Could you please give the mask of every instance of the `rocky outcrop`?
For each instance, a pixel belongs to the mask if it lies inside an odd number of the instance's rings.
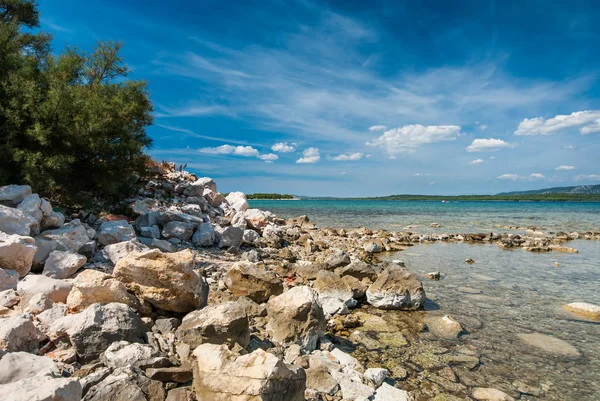
[[[274,355],[261,349],[245,355],[239,355],[229,350],[225,345],[204,344],[193,350],[196,361],[194,372],[194,386],[198,401],[303,401],[305,388],[306,377],[304,372],[301,368],[291,365],[287,365]]]
[[[238,262],[230,268],[224,278],[224,283],[234,296],[245,296],[258,303],[266,302],[272,295],[280,295],[283,291],[283,286],[280,278],[273,272],[266,270],[266,266],[259,266],[250,262]]]
[[[416,275],[394,264],[389,263],[384,266],[384,270],[379,275],[377,279],[369,288],[366,293],[369,304],[382,309],[406,309],[408,310],[421,308],[426,298],[425,292],[421,284]]]
[[[0,233],[0,268],[16,271],[19,275],[19,277],[24,277],[30,271],[34,256],[37,250],[34,239],[30,237],[15,234],[11,235],[1,232]]]
[[[271,298],[267,305],[269,320],[267,324],[267,331],[271,336],[272,340],[284,344],[288,344],[297,343],[307,350],[312,350],[316,349],[319,334],[324,331],[326,323],[324,314],[318,299],[318,295],[310,288],[306,286],[301,286],[292,288],[277,297]]]
[[[185,316],[182,321],[181,325],[177,330],[177,338],[181,341],[189,345],[193,348],[205,343],[218,344],[226,344],[231,347],[237,343],[243,348],[247,346],[250,340],[250,335],[247,315],[245,310],[242,305],[236,302],[229,302],[221,304],[211,305],[201,310],[194,311]]]
[[[175,253],[163,253],[158,250],[151,250],[143,252],[134,252],[119,261],[116,266],[113,273],[116,278],[123,282],[140,298],[161,309],[176,312],[187,312],[201,308],[206,305],[208,294],[208,287],[204,278],[199,276],[194,270],[195,266],[195,257],[192,251],[186,250]]]

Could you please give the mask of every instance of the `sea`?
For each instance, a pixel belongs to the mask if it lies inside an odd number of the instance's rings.
[[[520,394],[521,400],[600,400],[600,323],[578,318],[563,310],[560,306],[573,302],[584,302],[600,305],[600,241],[576,240],[567,244],[579,250],[578,254],[556,253],[530,253],[521,249],[505,250],[493,244],[440,243],[420,244],[384,258],[403,260],[409,270],[421,275],[434,271],[441,271],[442,279],[438,281],[422,280],[429,299],[444,313],[450,315],[473,331],[455,340],[461,345],[477,349],[481,360],[475,376],[484,384],[518,395],[517,383],[525,383],[541,390],[535,395]],[[431,233],[507,232],[519,233],[529,228],[546,232],[600,231],[600,202],[522,202],[482,201],[478,202],[323,200],[299,200],[295,201],[251,201],[249,206],[271,211],[284,218],[306,215],[320,227],[368,228]],[[523,341],[522,336],[540,334],[564,341],[577,350],[578,355],[565,355],[560,352],[561,344],[540,340],[537,346]],[[467,257],[476,261],[471,265],[465,263]],[[436,222],[440,227],[429,227]]]

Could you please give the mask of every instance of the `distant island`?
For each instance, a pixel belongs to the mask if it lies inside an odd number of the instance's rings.
[[[371,200],[394,201],[477,201],[561,201],[596,202],[600,201],[600,185],[580,185],[582,186],[559,187],[536,190],[500,193],[493,195],[455,195],[451,196],[443,195],[418,195],[406,194],[375,197],[353,197],[349,198],[335,197],[319,197],[297,196],[289,194],[263,193],[247,195],[248,199],[253,200],[288,200],[292,199],[315,200]]]

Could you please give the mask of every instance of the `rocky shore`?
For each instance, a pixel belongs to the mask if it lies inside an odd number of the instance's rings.
[[[0,187],[0,400],[77,400],[238,401],[353,400],[358,401],[439,400],[510,400],[541,396],[545,390],[521,381],[502,389],[486,387],[476,378],[480,357],[471,347],[433,345],[419,341],[426,336],[454,340],[478,322],[460,322],[448,315],[422,312],[428,301],[422,280],[439,279],[439,271],[420,278],[399,260],[389,261],[386,253],[402,251],[418,243],[453,242],[495,244],[504,249],[522,248],[532,252],[578,252],[565,244],[574,239],[600,240],[599,232],[549,233],[528,230],[524,235],[503,233],[424,234],[378,230],[318,228],[306,217],[284,220],[266,211],[250,208],[243,192],[220,194],[214,181],[177,170],[173,164],[163,163],[152,168],[152,179],[141,181],[138,195],[124,201],[129,210],[126,215],[100,214],[84,209],[66,217],[27,186]],[[578,351],[553,339],[528,335],[522,341],[554,347],[569,357],[578,357]],[[600,307],[576,302],[563,308],[589,320],[600,320]]]

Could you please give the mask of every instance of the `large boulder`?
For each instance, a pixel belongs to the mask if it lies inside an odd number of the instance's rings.
[[[187,249],[176,253],[163,253],[158,250],[151,250],[143,252],[134,252],[119,261],[115,267],[113,273],[116,278],[127,284],[132,291],[141,299],[145,300],[160,309],[176,312],[187,312],[204,307],[207,303],[208,293],[208,286],[204,278],[200,276],[194,270],[195,264],[195,255],[191,250]]]
[[[204,247],[211,247],[215,245],[216,239],[216,233],[211,223],[202,223],[195,232],[192,237],[192,241],[194,245]]]
[[[37,221],[32,217],[28,215],[21,210],[16,208],[12,208],[0,205],[0,231],[9,234],[14,234],[28,236],[32,234],[36,234],[36,230],[38,225]]]
[[[331,270],[336,268],[345,266],[350,264],[351,262],[349,255],[342,250],[338,250],[326,258],[324,262]]]
[[[46,376],[28,378],[0,386],[0,396],[10,394],[10,401],[80,401],[82,396],[82,387],[79,381],[75,379]]]
[[[197,180],[184,190],[183,194],[187,196],[192,197],[203,196],[205,188],[207,188],[215,192],[217,191],[217,187],[215,183],[212,179],[207,177],[204,177]]]
[[[232,192],[227,195],[226,199],[233,209],[238,212],[244,212],[249,208],[246,195],[242,192]]]
[[[34,256],[37,250],[34,238],[14,234],[12,235],[0,232],[0,268],[16,271],[20,277],[24,277],[30,271]]]
[[[225,197],[220,193],[209,189],[205,189],[203,195],[204,197],[207,201],[209,205],[216,208],[220,207],[224,207],[229,204],[228,203]]]
[[[264,211],[257,209],[249,209],[243,212],[249,227],[257,231],[262,232],[262,229],[267,226],[270,221],[275,217],[272,213]]]
[[[102,252],[103,256],[108,259],[114,264],[115,264],[121,259],[133,252],[139,252],[143,251],[148,250],[148,247],[143,244],[137,240],[126,241],[108,245],[103,248]]]
[[[176,333],[178,339],[194,348],[204,343],[221,344],[226,344],[231,347],[236,343],[244,348],[248,345],[250,338],[248,319],[244,307],[240,304],[236,302],[229,302],[227,303],[210,305],[200,310],[193,311],[184,317],[181,324]]]
[[[137,343],[129,343],[125,341],[117,341],[110,345],[102,355],[101,360],[106,366],[113,368],[132,366],[142,369],[159,366],[170,366],[171,364],[164,354],[158,351],[150,345]]]
[[[318,299],[318,295],[310,288],[306,286],[301,286],[292,288],[277,297],[271,298],[267,305],[267,309],[269,318],[266,329],[274,341],[284,344],[297,343],[301,345],[308,350],[315,350],[319,334],[325,330],[326,323],[324,314]]]
[[[56,279],[41,275],[28,275],[19,282],[17,286],[17,291],[22,298],[22,302],[27,303],[29,299],[35,295],[40,293],[45,295],[54,302],[65,303],[68,296],[72,288],[72,284],[64,280]]]
[[[0,359],[0,385],[5,384],[32,377],[50,375],[59,375],[59,370],[57,364],[49,357],[35,355],[27,352],[9,352]]]
[[[373,281],[377,279],[377,273],[372,266],[360,260],[357,260],[346,266],[342,266],[335,269],[335,273],[341,276],[349,276],[354,277],[359,280],[362,280],[366,278]]]
[[[358,304],[351,286],[339,276],[332,272],[325,270],[320,270],[317,274],[314,284],[314,289],[318,294],[326,319],[336,314],[348,314],[350,309]]]
[[[191,238],[194,231],[197,225],[193,223],[187,222],[171,221],[165,225],[162,232],[163,237],[168,238],[175,238],[179,239],[183,241],[187,241]]]
[[[374,396],[373,401],[408,401],[412,399],[412,398],[407,391],[394,387],[391,384],[383,383],[377,390]]]
[[[149,379],[145,376],[141,370],[133,367],[121,367],[114,370],[97,384],[90,388],[83,401],[118,401],[122,400],[133,401],[165,401],[165,391],[161,382]]]
[[[28,196],[32,194],[32,188],[28,185],[8,185],[0,187],[0,203],[9,206],[16,206],[24,200]]]
[[[265,266],[260,267],[253,263],[243,261],[234,264],[226,274],[224,278],[224,283],[235,296],[245,296],[258,303],[266,302],[273,295],[280,295],[283,291],[282,281],[274,272],[267,270]]]
[[[95,359],[115,341],[126,341],[132,343],[145,343],[148,328],[131,307],[121,303],[112,303],[104,305],[98,303],[89,307],[81,313],[68,315],[52,323],[48,329],[48,335],[52,341],[62,338],[68,339],[75,349],[79,357],[84,361],[89,361]]]
[[[129,293],[126,286],[122,282],[107,274],[96,270],[83,270],[72,282],[73,286],[66,301],[69,310],[79,312],[96,303],[107,304],[114,302],[118,302],[123,303],[135,309],[141,309],[140,301],[134,295]]]
[[[17,207],[21,211],[35,220],[36,224],[32,226],[32,234],[38,234],[43,217],[43,214],[41,209],[41,198],[36,194],[31,194],[24,199]]]
[[[217,227],[217,232],[219,233],[220,239],[218,246],[221,248],[238,247],[242,244],[242,241],[244,232],[241,228],[232,226],[223,227]]]
[[[133,240],[136,236],[134,228],[125,220],[116,220],[114,221],[108,221],[102,224],[99,228],[97,242],[104,246],[121,242]]]
[[[44,231],[35,239],[39,238],[43,240],[55,242],[56,247],[51,250],[69,251],[76,252],[87,243],[90,239],[87,234],[87,230],[81,223],[79,220],[74,220],[60,228]]]
[[[229,350],[226,345],[203,344],[194,350],[194,355],[198,364],[194,370],[194,385],[198,401],[303,401],[306,382],[306,375],[301,368],[291,365],[287,365],[274,355],[261,349],[256,350],[250,354],[240,355]]]
[[[34,324],[30,314],[23,314],[4,319],[0,319],[0,350],[15,352],[16,351],[24,351],[29,352],[36,351],[39,347],[40,342],[44,339],[44,336]]]
[[[12,270],[7,270],[0,268],[0,291],[11,290],[15,290],[17,287],[19,277],[18,273]]]
[[[401,309],[412,310],[421,308],[425,301],[426,295],[422,285],[415,274],[408,271],[392,263],[387,263],[375,282],[369,287],[366,293],[368,303],[380,309]]]
[[[66,278],[72,275],[86,263],[87,259],[85,256],[73,252],[53,251],[49,255],[45,262],[44,269],[42,274],[51,278],[62,279]]]

